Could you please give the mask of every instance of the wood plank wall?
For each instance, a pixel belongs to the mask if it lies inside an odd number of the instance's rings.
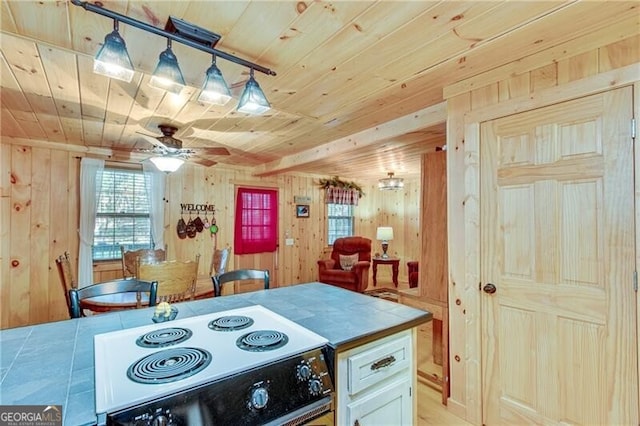
[[[448,103],[447,154],[449,266],[450,386],[449,410],[475,424],[482,424],[481,371],[480,293],[477,288],[480,274],[479,231],[479,165],[478,161],[479,145],[477,128],[482,120],[544,106],[637,81],[640,58],[640,40],[636,18],[630,19],[628,26],[610,31],[598,39],[577,39],[560,46],[447,87],[444,92]],[[625,27],[630,31],[623,36]]]
[[[69,251],[76,265],[78,256],[79,179],[80,163],[77,150],[63,151],[39,142],[32,145],[7,143],[2,141],[0,153],[1,180],[0,311],[0,329],[58,320],[67,318],[66,304],[54,260],[65,251]],[[236,186],[271,186],[279,189],[280,234],[279,261],[276,286],[284,286],[317,280],[317,260],[327,256],[324,194],[317,184],[319,176],[287,175],[265,178],[252,177],[250,170],[225,168],[218,165],[209,169],[186,164],[181,170],[170,175],[167,182],[165,220],[165,239],[170,259],[186,259],[201,253],[199,272],[200,280],[210,283],[208,273],[214,243],[209,233],[200,233],[193,239],[180,240],[175,232],[181,203],[215,204],[218,228],[217,247],[233,246],[234,196]],[[378,191],[376,182],[358,182],[366,193],[356,210],[356,233],[373,239],[373,251],[380,251],[379,242],[375,241],[376,226],[387,225],[394,227],[395,238],[390,244],[390,253],[401,257],[400,280],[407,281],[406,260],[418,259],[420,179],[405,180],[405,190],[400,192]],[[101,262],[94,265],[94,282],[121,277],[120,262]],[[311,196],[310,218],[295,218],[295,195]],[[391,268],[379,268],[379,282],[391,284]],[[285,237],[294,238],[295,246],[284,246]],[[232,256],[228,268],[232,269],[236,260]]]

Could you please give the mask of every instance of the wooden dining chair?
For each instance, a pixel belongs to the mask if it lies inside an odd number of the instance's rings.
[[[214,250],[211,267],[210,274],[211,276],[215,275],[219,275],[225,272],[227,267],[231,252],[231,247],[227,247],[223,249],[218,249]]]
[[[157,301],[173,303],[188,300],[193,300],[195,295],[198,268],[200,255],[198,254],[194,260],[184,261],[167,261],[155,263],[139,263],[137,267],[138,275],[138,279],[149,281],[158,281]]]
[[[77,283],[75,279],[71,260],[69,252],[65,250],[64,254],[61,255],[55,260],[66,301],[68,307],[70,307],[69,290],[77,288]]]
[[[241,292],[241,281],[245,281],[252,280],[250,281],[261,280],[265,289],[269,289],[270,280],[269,271],[267,270],[243,269],[239,269],[212,276],[215,297],[221,296],[222,289],[222,285],[228,282],[234,282],[234,294],[237,294]]]
[[[120,246],[121,254],[121,262],[123,278],[128,278],[137,277],[137,265],[139,260],[142,263],[155,263],[167,260],[166,259],[166,245],[164,249],[148,249],[126,250],[124,246]]]
[[[143,292],[149,293],[149,306],[153,306],[156,304],[158,284],[156,281],[151,282],[134,279],[119,279],[95,284],[79,289],[71,288],[68,293],[70,302],[69,309],[71,318],[78,318],[82,316],[82,300],[93,297],[128,292],[135,292],[138,294],[136,308],[142,307],[140,294]]]

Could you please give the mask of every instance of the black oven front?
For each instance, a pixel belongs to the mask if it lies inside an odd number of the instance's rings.
[[[253,425],[284,424],[293,426],[305,423],[330,411],[332,406],[333,387],[325,355],[321,348],[251,369],[216,381],[180,391],[171,395],[112,413],[106,414],[106,424],[111,425],[162,426],[167,425],[187,425],[191,426],[212,425]]]

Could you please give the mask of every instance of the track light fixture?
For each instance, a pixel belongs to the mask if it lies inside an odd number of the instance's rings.
[[[171,48],[171,40],[208,53],[212,55],[212,64],[207,71],[198,101],[224,105],[232,98],[228,86],[216,64],[216,58],[221,58],[250,69],[250,75],[240,99],[237,110],[249,114],[262,114],[271,108],[264,93],[254,77],[254,70],[270,75],[277,75],[274,71],[215,48],[221,36],[174,17],[170,16],[164,30],[83,0],[71,0],[72,4],[114,20],[114,31],[106,36],[104,44],[96,56],[94,63],[94,72],[128,82],[132,80],[134,70],[123,39],[118,32],[118,24],[122,23],[167,38],[167,49],[160,54],[159,61],[151,78],[150,85],[178,94],[186,84],[176,57]]]

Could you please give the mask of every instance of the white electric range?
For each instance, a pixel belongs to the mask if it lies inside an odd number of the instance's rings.
[[[259,305],[247,307],[96,335],[94,339],[96,408],[99,424],[145,425],[266,424],[297,424],[323,414],[330,410],[333,387],[325,356],[327,339]]]

